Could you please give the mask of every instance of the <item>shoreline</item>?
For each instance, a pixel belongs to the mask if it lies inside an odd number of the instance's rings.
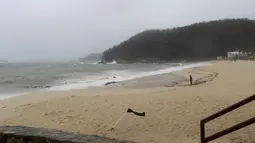
[[[146,90],[150,89],[153,90],[156,88],[173,87],[177,87],[188,81],[187,72],[195,68],[200,68],[198,67],[194,67],[192,68],[188,68],[167,73],[158,74],[154,75],[137,78],[129,80],[120,81],[120,82],[101,87],[90,87],[86,89],[76,89],[64,91],[36,91],[25,94],[12,97],[2,100],[0,100],[0,114],[6,115],[5,116],[1,116],[0,119],[0,123],[6,119],[19,114],[20,111],[22,110],[23,106],[29,106],[29,105],[50,100],[55,100],[71,96],[73,96],[69,94],[78,94],[81,92],[85,92],[90,95],[87,96],[93,96],[102,95],[104,91],[105,92],[107,93],[113,91],[119,92],[123,89],[126,93],[126,90],[133,90],[131,89],[140,90]],[[203,66],[207,66],[209,65],[205,65]]]
[[[88,89],[107,88],[115,87],[128,88],[134,88],[133,84],[131,83],[138,82],[139,87],[135,87],[138,88],[142,88],[155,87],[160,85],[160,83],[163,84],[172,84],[170,81],[168,82],[164,79],[160,81],[158,79],[154,78],[154,83],[148,83],[146,82],[151,81],[150,77],[156,77],[160,78],[163,77],[159,75],[170,75],[167,78],[179,81],[180,80],[184,80],[179,76],[171,73],[177,72],[181,70],[189,69],[195,67],[207,66],[210,65],[210,62],[198,62],[196,63],[189,63],[188,65],[184,66],[175,66],[154,71],[141,72],[140,76],[139,74],[135,76],[130,79],[129,78],[120,80],[121,79],[115,79],[104,81],[101,85],[95,86],[87,86],[89,87],[84,86],[84,88],[75,88],[75,84],[77,86],[82,83],[74,83],[51,86],[50,88],[36,89],[28,89],[27,92],[13,93],[1,93],[0,95],[4,95],[0,97],[0,101],[3,100],[20,96],[22,96],[33,93],[45,92],[49,92],[53,91],[54,92],[63,91],[63,92],[67,91],[82,90]],[[106,86],[105,84],[110,82],[114,82],[116,81],[117,82]],[[73,86],[74,89],[73,89],[68,86]],[[60,89],[57,88],[61,87],[60,88]],[[146,74],[144,75],[141,74]],[[63,88],[65,87],[66,89]]]
[[[11,105],[4,108],[0,108],[1,116],[4,110],[8,113],[14,112],[13,115],[0,121],[0,125],[20,125],[49,128],[79,133],[94,134],[121,139],[130,140],[144,143],[151,142],[156,142],[167,143],[171,141],[174,143],[184,142],[182,143],[199,142],[199,121],[203,118],[255,93],[255,79],[252,75],[255,70],[255,62],[239,61],[235,63],[224,61],[216,62],[211,66],[183,70],[171,73],[178,76],[187,77],[191,73],[194,80],[201,84],[190,86],[187,80],[178,85],[169,87],[164,86],[133,88],[116,87],[58,92],[48,92],[26,95],[23,97],[18,97],[0,102],[0,105]],[[207,134],[221,130],[234,124],[245,120],[255,115],[255,108],[251,103],[243,108],[238,109],[231,113],[208,124],[206,128]],[[248,140],[247,132],[255,131],[253,125],[216,140],[223,143],[236,142],[240,140]],[[128,107],[139,112],[146,112],[146,117],[140,117],[130,114],[126,115],[113,131],[108,131]],[[166,74],[156,78],[160,80],[161,78],[169,81],[169,75]],[[15,104],[19,106],[14,107]],[[152,81],[155,80],[151,77]],[[133,85],[135,87],[139,85]]]

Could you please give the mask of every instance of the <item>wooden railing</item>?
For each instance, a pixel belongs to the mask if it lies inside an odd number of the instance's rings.
[[[253,117],[247,120],[228,128],[213,134],[207,137],[205,137],[205,123],[206,123],[225,114],[242,106],[255,100],[255,94],[241,101],[226,108],[210,116],[205,118],[200,121],[200,133],[201,143],[206,143],[216,139],[230,133],[247,126],[252,124],[255,123],[255,117]]]

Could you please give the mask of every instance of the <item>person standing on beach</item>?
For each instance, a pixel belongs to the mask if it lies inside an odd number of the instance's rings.
[[[193,85],[193,79],[191,75],[189,75],[190,83],[190,85]]]

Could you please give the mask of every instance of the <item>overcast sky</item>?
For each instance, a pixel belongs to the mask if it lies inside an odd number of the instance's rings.
[[[255,19],[255,0],[0,0],[0,60],[5,59],[11,61],[64,61],[74,59],[78,57],[83,56],[92,52],[101,52],[125,40],[131,36],[146,29],[165,28],[171,28],[175,26],[180,26],[202,21],[213,20],[227,18],[246,18]]]

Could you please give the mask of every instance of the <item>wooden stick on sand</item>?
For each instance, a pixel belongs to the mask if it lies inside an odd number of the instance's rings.
[[[128,112],[124,112],[124,113],[117,121],[112,127],[110,130],[113,130],[115,126],[119,123],[126,114]]]

